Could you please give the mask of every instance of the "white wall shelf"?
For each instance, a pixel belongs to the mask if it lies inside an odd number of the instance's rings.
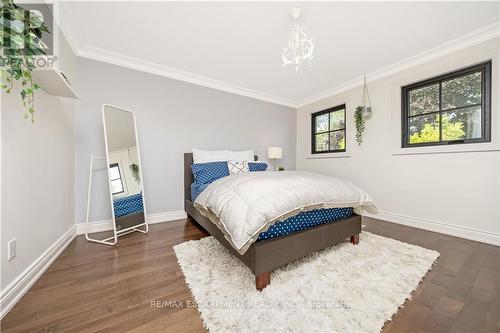
[[[56,96],[72,98],[76,99],[77,96],[71,85],[62,73],[55,68],[51,67],[49,68],[37,69],[33,71],[32,75],[35,82],[48,94]]]

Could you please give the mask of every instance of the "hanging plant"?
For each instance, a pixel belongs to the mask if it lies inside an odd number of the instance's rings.
[[[35,11],[29,11],[17,5],[11,0],[2,0],[0,10],[0,46],[3,52],[1,59],[1,71],[2,89],[11,94],[15,82],[20,82],[22,87],[20,94],[23,105],[27,110],[24,117],[34,123],[35,101],[35,90],[39,89],[38,85],[34,83],[32,73],[35,68],[35,58],[46,54],[45,50],[47,47],[41,39],[43,33],[50,33],[43,21],[43,18]]]
[[[141,183],[141,181],[139,173],[139,166],[136,164],[134,163],[130,165],[129,168],[136,182],[139,184]]]
[[[363,134],[365,127],[365,120],[363,116],[364,107],[360,106],[358,106],[355,111],[354,118],[355,118],[356,136],[356,140],[360,146],[362,143],[363,138]]]
[[[134,154],[132,154],[130,148],[127,149],[128,152],[129,160],[131,163],[129,166],[129,168],[136,182],[140,185],[141,181],[139,171],[139,166],[133,161],[135,160],[133,157]]]
[[[371,102],[367,84],[366,75],[364,75],[364,81],[363,88],[362,101],[361,102],[362,106],[358,106],[355,110],[354,119],[355,117],[356,135],[356,140],[360,146],[363,140],[363,134],[365,127],[365,120],[370,118],[372,114]]]

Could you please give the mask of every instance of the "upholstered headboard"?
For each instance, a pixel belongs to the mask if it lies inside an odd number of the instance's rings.
[[[194,179],[192,172],[191,166],[193,163],[193,154],[191,153],[184,153],[184,194],[185,200],[191,200],[191,184],[193,183]],[[258,161],[258,156],[254,154],[254,161]]]

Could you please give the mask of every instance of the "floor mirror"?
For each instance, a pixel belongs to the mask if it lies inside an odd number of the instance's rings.
[[[102,110],[105,143],[108,181],[113,225],[113,236],[100,240],[91,238],[85,233],[88,240],[109,245],[116,244],[120,236],[134,232],[148,233],[148,227],[144,191],[142,169],[135,116],[132,111],[109,105],[103,105]],[[92,159],[91,161],[91,173],[92,171]]]

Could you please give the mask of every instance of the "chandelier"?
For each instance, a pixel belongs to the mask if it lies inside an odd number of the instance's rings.
[[[301,8],[295,8],[290,12],[290,16],[294,22],[294,28],[290,31],[289,36],[288,47],[283,48],[282,59],[284,69],[289,65],[293,65],[297,74],[304,61],[309,60],[309,66],[311,66],[312,54],[314,49],[313,38],[308,38],[305,32],[305,26],[300,26],[297,22],[301,14]]]

